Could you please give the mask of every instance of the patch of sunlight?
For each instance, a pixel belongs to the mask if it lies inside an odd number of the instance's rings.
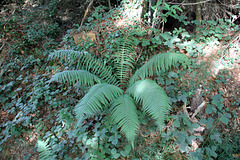
[[[138,94],[144,92],[145,89],[146,91],[146,81],[142,81],[137,85],[135,93],[136,92]]]
[[[135,1],[137,2],[132,2],[132,4],[125,4],[123,7],[123,17],[128,19],[129,20],[135,20],[140,21],[140,19],[142,11],[141,2],[139,1]]]

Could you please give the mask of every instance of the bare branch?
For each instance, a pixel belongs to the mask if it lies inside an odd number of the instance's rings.
[[[182,5],[195,5],[204,3],[214,1],[212,0],[204,0],[206,1],[202,1],[193,3],[178,3],[170,2],[167,4],[171,4]]]

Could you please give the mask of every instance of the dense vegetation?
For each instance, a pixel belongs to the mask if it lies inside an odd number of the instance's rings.
[[[234,1],[193,1],[189,0],[184,3],[180,1],[146,0],[116,1],[85,1],[81,4],[67,1],[48,0],[44,1],[1,1],[0,74],[0,159],[153,159],[236,159],[240,157],[240,138],[239,134],[240,122],[240,49],[239,4]],[[76,8],[83,8],[79,19]],[[68,13],[69,9],[77,14]],[[72,8],[66,7],[72,4]]]

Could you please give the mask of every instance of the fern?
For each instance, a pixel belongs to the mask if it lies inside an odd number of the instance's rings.
[[[168,97],[163,89],[154,81],[147,79],[143,80],[137,81],[134,85],[129,88],[128,88],[127,92],[134,96],[134,97],[136,101],[141,103],[143,111],[151,115],[152,118],[155,119],[160,129],[161,129],[165,119],[165,116],[171,108],[169,104],[170,104],[169,98]]]
[[[64,61],[70,64],[72,64],[74,59],[75,61],[76,59],[77,63],[76,65],[77,69],[83,69],[92,73],[99,76],[100,77],[108,83],[113,84],[117,84],[117,80],[115,76],[112,72],[112,68],[103,64],[103,62],[97,59],[93,56],[87,52],[81,52],[69,50],[61,50],[51,53],[49,56],[50,59],[59,59],[63,62]]]
[[[104,83],[100,84],[97,84],[92,87],[91,88],[89,91],[80,101],[75,107],[75,112],[78,120],[78,124],[79,124],[83,121],[84,117],[84,115],[91,116],[95,115],[100,113],[103,108],[103,106],[108,106],[110,102],[111,102],[118,96],[123,94],[123,91],[119,88],[116,86]]]
[[[142,111],[150,115],[154,119],[161,130],[163,124],[166,116],[170,109],[169,99],[164,90],[154,81],[145,78],[153,76],[154,71],[159,72],[168,70],[179,62],[179,64],[188,61],[187,56],[179,53],[168,52],[166,53],[156,55],[152,58],[136,71],[134,75],[131,77],[132,71],[134,67],[134,63],[135,53],[132,47],[134,42],[131,38],[122,39],[122,44],[118,47],[118,51],[115,55],[114,65],[113,69],[104,65],[102,61],[97,59],[85,52],[81,52],[61,50],[50,54],[50,58],[55,59],[59,59],[73,65],[75,59],[76,67],[80,70],[66,71],[54,75],[50,81],[68,82],[73,83],[78,83],[91,86],[89,91],[79,102],[74,109],[78,121],[77,126],[81,125],[83,120],[88,117],[100,114],[106,107],[111,107],[110,117],[113,123],[117,124],[118,127],[130,142],[133,148],[138,128],[140,124],[137,114],[137,108],[135,102],[142,105]],[[116,75],[112,73],[112,69],[116,71]],[[130,79],[129,83],[126,82]]]
[[[64,71],[56,74],[51,78],[50,82],[55,81],[64,83],[67,82],[74,84],[77,83],[81,85],[86,85],[93,86],[95,82],[100,83],[102,80],[95,75],[87,71],[83,70],[73,70],[71,71]]]
[[[39,153],[39,159],[44,160],[50,160],[54,159],[53,153],[50,147],[47,142],[46,142],[42,140],[38,140],[37,147],[38,147],[37,150]]]
[[[135,140],[137,130],[140,123],[138,119],[136,106],[134,100],[134,99],[128,95],[127,94],[120,96],[115,100],[115,101],[112,106],[112,108],[111,119],[114,121],[112,122],[118,124],[118,127],[121,128],[121,131],[131,143],[133,148],[134,148],[134,138]]]
[[[138,69],[132,77],[129,82],[131,86],[139,77],[142,79],[142,80],[148,77],[149,77],[153,76],[153,72],[156,71],[156,72],[169,70],[171,67],[172,66],[177,64],[177,62],[182,63],[188,61],[188,57],[186,55],[178,53],[168,52],[166,53],[162,53],[158,54],[153,57],[140,68]]]
[[[74,63],[80,56],[84,54],[89,54],[86,52],[80,52],[72,50],[57,50],[59,51],[55,51],[51,53],[50,52],[49,58],[50,60],[55,59],[60,59],[61,62],[65,62],[64,61],[70,64]]]
[[[114,59],[115,64],[116,74],[120,82],[120,85],[124,86],[129,78],[130,78],[130,74],[133,68],[134,68],[133,64],[134,64],[135,50],[131,47],[135,44],[133,44],[133,40],[130,38],[124,38],[119,42],[120,44],[118,48],[117,52],[114,56],[115,60]]]

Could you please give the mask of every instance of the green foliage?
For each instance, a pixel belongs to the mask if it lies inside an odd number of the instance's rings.
[[[139,77],[142,79],[146,79],[144,78],[149,77],[153,76],[153,70],[156,72],[165,71],[170,69],[172,65],[176,65],[178,62],[181,63],[188,62],[188,58],[184,55],[179,53],[166,52],[168,53],[158,54],[153,57],[140,68],[139,68],[129,81],[130,85],[132,85],[138,78]]]
[[[108,8],[104,6],[99,6],[97,7],[96,7],[94,12],[91,17],[88,18],[88,22],[90,22],[94,20],[96,20],[100,21],[103,17],[104,9]]]
[[[85,95],[75,107],[75,111],[78,118],[78,124],[82,123],[82,120],[86,118],[84,118],[85,115],[90,116],[92,116],[100,113],[103,108],[101,107],[103,106],[107,106],[117,97],[123,93],[123,91],[119,88],[116,86],[110,84],[104,83],[99,83],[101,84],[97,84],[90,88],[89,92]]]
[[[129,102],[133,101],[130,96],[125,95],[121,98],[116,98],[123,94],[123,93],[117,84],[122,85],[125,81],[126,78],[130,78],[130,74],[127,73],[132,66],[133,60],[129,55],[133,50],[131,44],[127,43],[130,41],[126,41],[119,46],[118,56],[114,56],[114,62],[117,74],[111,76],[111,79],[118,79],[116,86],[103,83],[92,86],[88,93],[80,100],[79,104],[75,106],[75,110],[79,125],[87,114],[87,116],[92,116],[100,113],[103,107],[111,106],[115,106],[114,111],[111,116],[121,129],[133,146],[134,146],[134,139],[139,123],[136,117],[135,103],[129,103],[129,110],[121,110],[123,109],[119,106],[126,107],[126,101]],[[164,71],[170,69],[170,67],[178,62],[182,63],[187,61],[187,56],[176,53],[166,53],[164,54],[159,54],[153,57],[135,73],[130,81],[130,84],[128,92],[135,98],[138,103],[142,103],[144,111],[150,114],[152,118],[156,120],[160,130],[165,119],[165,116],[170,109],[168,98],[163,89],[153,81],[147,80],[143,80],[153,75],[153,66],[156,71]],[[107,72],[101,72],[99,78],[108,79],[111,72],[110,68],[102,64],[100,60],[94,60],[90,54],[83,54],[80,52],[72,51],[57,51],[49,55],[52,58],[59,58],[60,60],[71,61],[76,59],[77,63],[77,68],[82,68],[95,74],[101,71],[109,71]],[[70,81],[83,80],[87,83],[87,78],[80,78],[85,75],[76,73],[81,71],[75,71],[75,76],[70,76],[67,71],[55,75],[52,80],[56,80],[66,78],[64,81]],[[136,81],[140,75],[142,81]],[[152,98],[148,95],[157,95]],[[130,114],[135,116],[130,118]],[[149,87],[153,89],[148,91]],[[74,77],[79,75],[79,78]],[[92,83],[92,78],[89,79]],[[84,81],[79,83],[84,84]],[[117,99],[116,102],[112,103]],[[79,55],[78,57],[74,55]]]
[[[0,37],[4,39],[10,39],[7,41],[8,47],[8,54],[15,54],[13,53],[21,54],[31,52],[38,54],[37,52],[43,48],[47,49],[49,48],[53,48],[53,45],[56,45],[55,39],[59,34],[59,28],[58,24],[53,21],[52,16],[54,16],[54,12],[56,9],[56,4],[50,3],[48,7],[43,7],[42,9],[38,9],[28,6],[28,5],[24,7],[18,6],[14,9],[19,11],[17,12],[12,12],[16,14],[8,16],[10,17],[6,21],[0,20],[4,23],[0,23],[2,29],[3,28],[0,32],[2,36]]]
[[[161,0],[157,2],[155,6],[152,7],[153,10],[157,9],[157,17],[160,19],[165,20],[163,21],[167,22],[167,17],[170,16],[176,18],[177,18],[178,14],[177,16],[177,11],[181,11],[182,13],[182,9],[177,5],[169,5],[168,3],[164,2]],[[163,13],[164,11],[164,15]]]
[[[137,113],[136,105],[132,97],[131,98],[128,94],[124,94],[126,95],[119,96],[115,101],[112,106],[113,110],[112,108],[111,119],[114,121],[112,122],[118,124],[118,127],[122,129],[120,130],[124,135],[125,133],[126,138],[130,141],[132,146],[134,146],[134,140],[137,134],[138,128],[140,124]]]
[[[221,143],[225,145],[218,144],[220,145],[217,145],[216,152],[218,153],[218,157],[221,159],[237,159],[237,157],[233,157],[233,154],[238,154],[239,152],[239,146],[240,142],[239,144],[240,139],[238,134],[234,132],[235,133],[228,133],[224,136],[222,140],[224,141]]]
[[[52,59],[56,59],[60,58],[61,61],[65,61],[70,64],[74,63],[74,60],[78,61],[76,62],[78,63],[74,66],[79,69],[84,69],[89,72],[90,71],[94,74],[99,76],[99,78],[100,78],[107,82],[111,84],[116,84],[116,79],[113,73],[112,72],[112,68],[109,66],[107,66],[99,60],[92,56],[87,52],[80,52],[69,50],[60,50],[52,53],[48,56]],[[65,72],[60,74],[63,75],[59,77],[64,77],[65,77],[69,79],[72,74],[67,74],[70,72]],[[79,71],[77,72],[73,72],[78,75],[80,74],[78,72],[83,72],[82,71]],[[60,78],[61,82],[63,80]],[[58,77],[54,77],[57,78],[59,78]],[[79,78],[78,81],[80,80]]]
[[[171,108],[169,104],[170,104],[170,102],[164,90],[157,84],[154,81],[147,79],[143,80],[141,80],[136,82],[130,87],[128,88],[127,92],[129,92],[134,98],[138,103],[142,104],[142,110],[147,113],[150,114],[153,119],[155,119],[157,124],[161,131],[161,128],[163,125],[165,118],[166,115]]]
[[[47,142],[40,140],[38,140],[38,146],[39,158],[43,160],[52,160],[53,158],[53,152],[52,154],[51,149]]]
[[[67,82],[80,85],[86,85],[93,86],[95,82],[101,83],[101,79],[96,76],[85,70],[73,70],[71,71],[66,71],[55,74],[49,82],[55,81],[62,82]],[[68,80],[71,79],[71,81]]]
[[[191,34],[183,28],[175,28],[173,32],[161,32],[157,27],[148,29],[145,25],[140,26],[137,22],[132,26],[122,27],[116,27],[114,20],[122,18],[123,9],[119,8],[111,10],[108,14],[103,14],[105,8],[100,5],[89,19],[90,23],[81,27],[86,32],[93,30],[99,32],[97,44],[84,41],[83,46],[74,44],[72,37],[68,34],[64,37],[63,46],[66,50],[61,49],[50,54],[49,59],[60,59],[61,63],[55,62],[49,62],[45,55],[58,47],[54,39],[59,35],[59,26],[52,19],[56,14],[58,1],[50,1],[48,6],[33,7],[30,5],[10,16],[8,21],[0,21],[1,29],[0,84],[1,122],[0,127],[0,157],[12,150],[16,152],[20,150],[22,157],[11,155],[11,159],[29,159],[36,158],[36,151],[26,151],[24,147],[16,149],[12,147],[28,142],[34,150],[35,134],[39,136],[36,146],[40,159],[183,159],[234,159],[232,155],[239,153],[239,137],[237,133],[237,110],[231,111],[227,108],[226,95],[222,92],[217,90],[220,85],[229,85],[229,72],[221,71],[213,82],[206,81],[204,77],[197,77],[202,74],[206,76],[207,72],[199,73],[198,68],[205,67],[203,63],[197,65],[197,59],[204,55],[203,50],[205,46],[211,44],[219,46],[223,46],[227,44],[228,48],[235,48],[236,55],[239,48],[229,36],[223,36],[228,31],[238,30],[229,20],[209,21],[203,21],[203,26],[196,27],[196,34]],[[208,100],[203,112],[195,117],[200,121],[196,123],[189,120],[187,116],[180,111],[182,102],[189,103],[196,88],[199,84],[203,84],[203,99]],[[166,21],[169,16],[179,19],[183,24],[193,24],[197,26],[201,23],[196,21],[190,22],[186,21],[184,16],[176,15],[181,10],[178,6],[158,1],[157,5],[151,8],[157,11],[157,19],[152,19],[152,22]],[[225,58],[225,51],[217,54],[223,58],[219,63],[231,68],[236,62],[234,58]],[[227,98],[232,100],[231,107],[238,107],[240,102],[237,94]],[[195,152],[191,150],[192,141],[197,141],[199,147]],[[139,7],[139,1],[135,1],[133,6],[129,1],[125,1],[127,7]],[[193,134],[201,126],[205,129],[201,136]],[[190,62],[185,55],[179,54],[178,50],[185,51],[190,58]],[[191,67],[187,71],[179,67],[181,63],[186,68],[190,63]],[[98,56],[93,55],[93,48],[97,50]],[[149,37],[150,30],[155,34]],[[171,107],[172,116],[168,116]],[[156,124],[161,132],[156,131]],[[164,126],[164,120],[169,122]],[[67,82],[71,85],[60,84]],[[186,75],[190,75],[187,80]],[[225,132],[229,130],[229,135]]]
[[[136,56],[135,50],[131,47],[134,46],[134,39],[129,37],[125,37],[127,38],[124,38],[118,42],[119,44],[117,51],[117,52],[114,56],[114,61],[113,61],[115,65],[116,75],[118,78],[121,86],[127,83],[129,79],[131,73],[134,67],[133,65],[134,63],[134,59]]]

